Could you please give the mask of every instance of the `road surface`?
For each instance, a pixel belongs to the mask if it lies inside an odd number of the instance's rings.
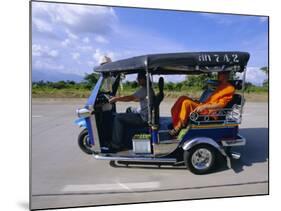
[[[84,154],[77,145],[77,137],[81,129],[73,123],[76,118],[75,110],[82,107],[86,100],[60,99],[33,99],[32,106],[32,161],[31,178],[32,182],[31,191],[31,207],[35,209],[97,205],[144,202],[218,197],[261,194],[268,194],[268,103],[246,103],[240,132],[247,140],[247,145],[239,150],[242,154],[241,159],[233,162],[232,170],[223,167],[214,173],[206,175],[195,175],[183,168],[159,168],[155,167],[143,168],[115,168],[110,166],[108,161],[95,160],[92,156]],[[161,115],[168,116],[173,100],[168,100],[161,103]],[[119,103],[118,110],[123,111],[128,104]]]

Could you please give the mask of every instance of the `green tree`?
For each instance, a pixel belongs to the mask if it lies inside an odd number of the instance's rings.
[[[267,66],[263,67],[259,69],[264,72],[266,74],[267,78],[264,80],[263,85],[265,87],[269,86],[268,85],[268,78],[269,70]]]
[[[261,70],[265,73],[266,73],[267,76],[269,72],[269,70],[267,66],[264,67],[260,68],[260,70]]]
[[[43,80],[39,80],[41,81],[36,82],[37,86],[41,87],[45,86],[45,82]]]
[[[197,75],[195,76],[191,75],[187,76],[187,78],[184,84],[189,87],[199,88],[202,89],[204,87],[205,83],[205,81],[209,78],[205,76],[207,75],[202,74],[201,75]]]
[[[175,88],[177,91],[181,91],[182,87],[183,87],[183,83],[181,82],[179,82],[175,84]]]
[[[76,84],[75,81],[71,80],[67,80],[66,83],[70,85],[75,85]]]
[[[56,89],[63,89],[67,87],[67,83],[64,81],[57,81],[59,82],[54,82],[52,83],[52,87]]]
[[[97,83],[99,76],[99,75],[95,73],[90,73],[92,74],[86,74],[84,78],[84,79],[86,82],[86,88],[90,89]]]
[[[174,83],[170,82],[169,81],[166,85],[167,90],[169,91],[173,91],[174,89]]]
[[[136,81],[132,81],[134,82],[131,82],[131,88],[136,89],[138,87],[138,83]]]

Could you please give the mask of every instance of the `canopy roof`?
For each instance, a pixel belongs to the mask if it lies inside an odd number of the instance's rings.
[[[156,54],[152,54],[139,56],[117,61],[104,64],[97,67],[93,70],[99,73],[127,73],[125,74],[137,73],[141,71],[145,71],[147,65],[148,70],[153,74],[190,74],[214,72],[223,71],[235,71],[240,72],[244,71],[244,67],[246,66],[250,56],[248,52],[192,52],[178,53]]]

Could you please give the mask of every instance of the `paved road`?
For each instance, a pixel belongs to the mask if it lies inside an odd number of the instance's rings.
[[[243,154],[240,160],[234,162],[232,170],[223,167],[216,172],[208,175],[195,175],[183,168],[172,169],[168,168],[114,168],[110,166],[108,161],[98,161],[80,151],[77,144],[77,136],[81,130],[73,122],[76,118],[75,109],[84,105],[84,100],[70,100],[34,99],[32,103],[32,169],[31,173],[32,179],[32,209],[55,207],[64,207],[127,203],[149,201],[159,201],[183,199],[188,199],[243,195],[268,194],[268,103],[246,103],[244,117],[240,132],[247,140],[246,147],[239,149]],[[162,115],[168,115],[172,101],[162,102],[161,109]],[[119,104],[119,110],[125,109],[126,104]]]

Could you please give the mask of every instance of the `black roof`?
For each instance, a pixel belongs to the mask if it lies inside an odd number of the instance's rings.
[[[117,61],[104,64],[97,67],[93,70],[99,73],[120,73],[122,72],[127,74],[140,72],[145,70],[146,66],[146,62],[149,71],[153,74],[193,74],[207,72],[212,72],[224,70],[225,71],[236,71],[240,72],[244,71],[244,67],[246,66],[250,56],[248,52],[239,52],[233,51],[231,52],[192,52],[178,53],[156,54],[152,54],[139,56]]]

